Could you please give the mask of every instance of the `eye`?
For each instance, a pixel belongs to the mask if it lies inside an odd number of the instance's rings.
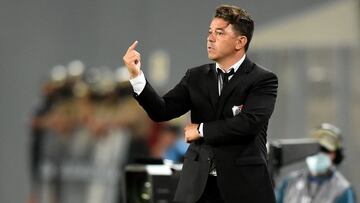
[[[216,35],[219,35],[220,36],[224,34],[222,31],[216,31]]]

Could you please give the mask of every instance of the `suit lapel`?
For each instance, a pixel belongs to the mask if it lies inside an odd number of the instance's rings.
[[[215,68],[215,64],[209,64],[209,68],[208,73],[206,85],[208,88],[208,92],[212,106],[213,106],[214,110],[216,110],[217,104],[219,98],[218,87],[218,82]]]
[[[253,67],[253,63],[246,57],[245,59],[239,68],[229,82],[224,88],[221,94],[218,102],[218,106],[216,116],[218,118],[223,110],[225,102],[227,101],[227,99],[231,94],[236,87],[240,85],[240,83],[244,81],[244,78],[248,72],[249,73],[252,69]]]

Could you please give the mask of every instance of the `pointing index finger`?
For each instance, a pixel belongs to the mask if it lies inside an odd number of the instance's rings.
[[[138,41],[135,41],[128,49],[128,51],[134,50],[136,47],[138,43]]]

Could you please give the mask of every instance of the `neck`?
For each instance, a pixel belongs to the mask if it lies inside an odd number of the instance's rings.
[[[325,179],[331,177],[333,174],[335,169],[333,166],[329,168],[325,173],[314,175],[310,173],[309,174],[309,178],[316,179]]]
[[[243,57],[245,53],[243,52],[238,54],[237,54],[233,56],[226,58],[222,60],[216,61],[223,70],[228,71],[231,67],[233,65],[237,62]]]

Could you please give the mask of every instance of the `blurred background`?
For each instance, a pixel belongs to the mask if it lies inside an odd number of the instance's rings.
[[[255,31],[248,55],[254,61],[277,73],[280,83],[277,104],[269,126],[269,139],[308,137],[310,129],[323,122],[330,122],[340,127],[343,133],[346,158],[340,169],[353,185],[358,196],[360,192],[359,160],[360,128],[360,69],[359,48],[360,4],[358,0],[279,0],[267,1],[253,0],[231,1],[174,1],[158,0],[146,1],[134,0],[20,1],[0,0],[0,155],[0,203],[26,202],[35,187],[34,179],[41,173],[49,183],[59,181],[59,177],[52,176],[60,161],[67,160],[68,171],[80,171],[89,166],[95,171],[102,171],[101,167],[113,168],[107,173],[100,173],[87,184],[86,192],[96,196],[87,197],[94,200],[102,195],[115,198],[116,194],[106,189],[118,183],[110,179],[121,175],[117,169],[132,161],[134,154],[163,158],[167,147],[172,146],[181,135],[182,125],[188,121],[186,117],[172,123],[153,124],[132,99],[123,69],[122,57],[129,45],[135,40],[139,41],[138,50],[142,55],[142,67],[145,74],[160,93],[164,93],[176,84],[188,68],[209,62],[206,51],[206,40],[209,24],[216,7],[224,3],[237,5],[248,10],[255,20]],[[37,137],[47,137],[52,133],[61,134],[57,140]],[[44,160],[57,160],[53,162],[42,161],[40,167],[36,159],[40,153]],[[66,188],[55,188],[50,193],[66,193]],[[178,134],[167,139],[159,139],[163,134]],[[91,191],[101,191],[100,187],[110,193],[91,193]],[[39,152],[37,146],[42,144],[47,146]],[[156,151],[161,145],[164,151]],[[86,156],[92,153],[92,159]]]

